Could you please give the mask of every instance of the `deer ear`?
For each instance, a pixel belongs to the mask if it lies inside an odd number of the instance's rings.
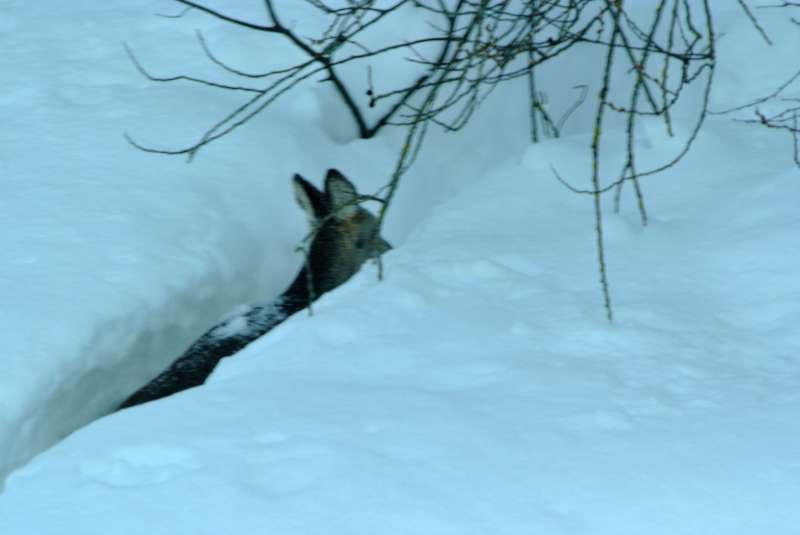
[[[296,201],[301,208],[305,213],[310,225],[313,227],[321,218],[325,216],[326,208],[326,203],[325,194],[319,190],[311,183],[298,174],[294,174],[293,184]]]
[[[329,204],[337,219],[343,219],[354,216],[358,208],[356,201],[358,194],[354,185],[336,169],[329,169],[326,175],[325,188]]]

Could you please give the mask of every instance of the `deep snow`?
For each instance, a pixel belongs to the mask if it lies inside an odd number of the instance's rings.
[[[586,176],[588,136],[577,129],[569,137],[528,147],[521,89],[511,88],[475,117],[482,124],[458,137],[435,133],[400,191],[386,234],[397,248],[386,256],[386,280],[378,282],[370,265],[348,284],[320,300],[313,317],[298,314],[221,366],[205,387],[91,422],[11,474],[0,500],[0,533],[305,533],[792,534],[800,523],[800,333],[798,174],[784,136],[713,118],[681,166],[643,183],[652,221],[643,229],[627,195],[620,216],[606,216],[607,253],[617,321],[607,325],[599,296],[590,198],[572,195],[553,179],[550,165],[574,181]],[[217,22],[194,14],[189,22],[153,16],[173,9],[168,2],[69,5],[1,1],[0,39],[13,44],[14,54],[0,57],[8,85],[0,97],[2,172],[0,230],[5,260],[0,266],[4,373],[0,380],[0,474],[8,471],[100,415],[175,355],[233,304],[276,295],[287,284],[301,260],[291,252],[306,229],[288,187],[294,171],[318,181],[327,167],[339,167],[365,191],[378,189],[394,161],[400,131],[369,142],[344,142],[348,133],[324,92],[311,84],[246,128],[206,150],[191,164],[136,152],[121,139],[123,130],[149,142],[189,140],[236,101],[232,96],[189,87],[165,87],[141,80],[119,44],[124,39],[154,68],[201,64],[192,33],[199,26],[239,62],[264,60]],[[795,67],[800,32],[770,16],[777,47],[767,49],[741,15],[731,8],[720,15],[724,36],[714,107],[728,107],[770,89]],[[640,144],[641,159],[659,160],[676,144],[652,124]],[[623,138],[612,132],[603,150],[613,158]]]

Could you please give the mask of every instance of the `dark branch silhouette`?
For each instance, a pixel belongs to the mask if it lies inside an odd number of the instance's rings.
[[[466,127],[478,107],[498,86],[519,78],[527,78],[530,97],[525,112],[531,116],[531,141],[560,134],[567,119],[583,102],[594,107],[590,148],[592,167],[588,187],[578,187],[555,174],[570,190],[593,197],[600,277],[608,318],[613,317],[603,249],[601,195],[613,191],[615,210],[619,210],[623,189],[630,184],[643,226],[649,222],[641,179],[670,169],[689,152],[709,113],[708,106],[716,65],[715,34],[711,0],[654,0],[646,16],[639,10],[634,18],[626,3],[619,0],[430,0],[354,1],[334,6],[324,0],[298,0],[325,17],[326,23],[315,35],[305,36],[297,24],[286,24],[274,0],[263,0],[263,20],[243,20],[195,1],[173,0],[184,8],[178,19],[194,11],[264,35],[266,44],[271,39],[285,39],[305,57],[294,64],[254,73],[236,67],[215,52],[201,34],[197,34],[203,54],[226,77],[240,78],[243,83],[230,83],[188,75],[154,76],[131,51],[127,51],[134,65],[147,79],[161,83],[189,83],[244,95],[240,105],[228,111],[193,143],[173,149],[151,147],[127,134],[128,141],[138,149],[159,154],[195,156],[200,149],[236,130],[304,81],[330,83],[361,138],[368,140],[390,125],[408,128],[393,174],[382,191],[381,223],[401,178],[416,159],[430,125],[454,132]],[[588,80],[578,99],[557,120],[537,82],[539,66],[563,57],[577,47],[596,56],[602,68],[599,79]],[[660,162],[643,169],[635,155],[642,120],[660,120],[667,135],[674,136],[672,113],[690,86],[700,84],[702,97],[684,141]],[[416,9],[428,23],[428,34],[371,47],[363,37],[367,30],[409,19],[394,16],[402,10]],[[399,51],[417,71],[413,77],[378,90],[370,63],[392,54],[395,62]],[[626,157],[621,167],[610,172],[600,162],[608,158],[598,150],[611,121],[624,125]],[[757,114],[751,121],[793,133],[796,152],[800,152],[797,127],[800,102],[796,98],[785,111],[770,115],[751,104]],[[735,0],[745,16],[768,43],[770,38],[746,0]],[[341,75],[343,66],[362,68],[367,86]],[[785,2],[765,7],[790,9],[800,7],[799,2]],[[763,102],[780,98],[781,89]]]

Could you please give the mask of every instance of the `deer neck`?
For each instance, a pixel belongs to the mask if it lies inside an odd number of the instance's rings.
[[[309,304],[317,299],[325,290],[319,287],[316,277],[309,277],[308,273],[307,266],[303,266],[289,287],[283,293],[279,298],[279,302],[283,311],[287,316],[308,307]]]

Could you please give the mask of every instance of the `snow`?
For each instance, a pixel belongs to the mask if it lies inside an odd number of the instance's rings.
[[[297,314],[220,366],[206,385],[160,401],[101,417],[237,304],[267,301],[287,285],[301,261],[293,252],[306,226],[289,188],[295,171],[318,183],[326,168],[338,167],[366,193],[385,183],[403,133],[390,130],[372,141],[351,141],[324,89],[310,84],[243,129],[202,151],[193,163],[141,153],[124,142],[123,131],[141,142],[173,146],[192,141],[238,100],[231,95],[186,85],[169,87],[145,81],[128,62],[121,40],[159,75],[179,67],[209,73],[192,33],[199,27],[221,52],[254,71],[273,60],[236,40],[260,41],[197,13],[182,21],[155,16],[176,9],[170,2],[71,4],[4,1],[0,34],[15,50],[0,57],[6,83],[0,99],[2,170],[0,217],[3,364],[0,391],[0,474],[9,474],[0,502],[1,534],[409,533],[454,534],[790,534],[800,525],[800,333],[798,174],[786,136],[712,117],[682,164],[642,183],[651,222],[643,229],[631,190],[624,190],[621,214],[604,217],[609,275],[617,320],[606,323],[597,280],[591,198],[570,193],[552,177],[551,164],[569,182],[585,183],[589,137],[577,118],[568,137],[527,145],[522,86],[494,96],[475,118],[479,126],[455,136],[435,133],[399,192],[384,236],[396,247],[386,255],[383,282],[372,265],[315,304],[314,315]],[[768,48],[733,8],[721,12],[720,68],[713,107],[735,106],[794,73],[800,33],[774,13],[760,13],[777,42]],[[644,125],[640,164],[664,162],[680,144],[655,123]],[[611,131],[602,150],[613,161],[624,134]],[[259,10],[239,6],[237,16],[258,16]],[[678,139],[692,125],[677,122]]]

